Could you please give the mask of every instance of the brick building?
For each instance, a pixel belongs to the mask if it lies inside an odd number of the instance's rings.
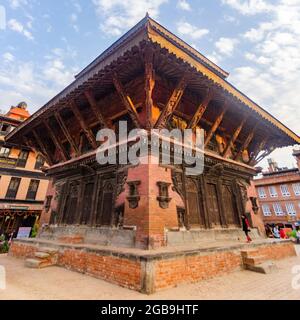
[[[300,221],[300,171],[299,167],[295,168],[279,168],[276,163],[271,159],[269,159],[269,167],[267,172],[263,172],[260,177],[254,180],[255,187],[257,192],[260,210],[263,220],[265,224],[280,224],[289,227],[294,226],[297,221]],[[300,153],[299,151],[295,150],[294,155],[299,157]]]
[[[44,164],[43,157],[34,152],[28,146],[9,143],[5,141],[6,135],[11,132],[30,116],[25,103],[21,103],[17,106],[12,108],[5,114],[0,115],[0,234],[4,233],[8,234],[12,232],[16,235],[19,227],[32,227],[41,214],[45,198],[48,185],[48,181],[41,169]]]

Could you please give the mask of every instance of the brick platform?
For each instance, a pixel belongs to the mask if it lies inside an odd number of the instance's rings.
[[[246,249],[255,249],[259,254],[271,260],[282,259],[296,255],[293,243],[289,241],[262,240],[252,244],[234,243],[215,243],[208,247],[201,247],[189,249],[184,247],[170,248],[163,248],[159,250],[146,251],[138,249],[126,249],[103,247],[93,245],[73,244],[66,244],[42,240],[14,240],[9,253],[11,256],[23,258],[33,257],[35,252],[45,246],[57,249],[58,253],[57,265],[115,283],[121,286],[148,294],[183,283],[189,283],[211,278],[242,269],[243,263],[241,252]]]

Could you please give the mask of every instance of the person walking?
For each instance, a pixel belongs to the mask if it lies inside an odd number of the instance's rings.
[[[242,220],[242,229],[245,233],[247,240],[247,241],[249,244],[252,240],[250,236],[249,235],[250,230],[251,232],[250,227],[250,225],[248,220],[246,216],[244,214],[241,216]]]

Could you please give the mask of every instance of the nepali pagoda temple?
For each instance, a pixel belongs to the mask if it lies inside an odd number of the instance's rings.
[[[283,124],[237,89],[226,80],[229,74],[147,15],[147,16],[105,51],[77,75],[72,83],[7,136],[8,143],[21,144],[34,149],[44,157],[49,165],[45,172],[53,180],[53,197],[49,212],[51,226],[40,234],[40,239],[50,239],[59,241],[97,244],[148,249],[158,248],[174,243],[191,243],[218,231],[236,234],[241,228],[241,215],[246,213],[247,191],[250,181],[256,173],[255,165],[275,149],[300,143],[300,138]],[[109,128],[118,133],[120,121],[127,121],[128,130],[136,128],[148,130],[165,128],[194,129],[204,129],[204,173],[196,176],[186,174],[186,165],[140,164],[135,165],[117,164],[100,165],[96,160],[97,149],[101,144],[95,139],[100,128]],[[124,141],[117,141],[118,146]]]

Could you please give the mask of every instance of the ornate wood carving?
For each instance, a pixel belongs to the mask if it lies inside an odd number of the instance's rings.
[[[250,165],[254,165],[256,161],[256,158],[260,152],[264,149],[269,139],[269,135],[268,135],[256,146],[255,150],[256,150],[251,156],[248,164]]]
[[[250,197],[250,200],[252,205],[252,209],[255,215],[256,213],[257,215],[259,208],[257,201],[257,198],[255,197]]]
[[[209,175],[212,175],[217,177],[220,178],[222,177],[224,171],[224,167],[221,163],[217,163],[217,164],[211,167],[208,172]]]
[[[247,149],[253,138],[255,134],[256,129],[258,125],[258,123],[257,122],[251,131],[248,135],[246,139],[238,151],[234,158],[235,161],[240,155],[241,155],[243,151]]]
[[[206,147],[210,142],[213,136],[221,123],[223,119],[225,114],[227,111],[229,107],[229,105],[227,101],[226,101],[223,108],[215,121],[213,125],[207,134],[205,138],[205,141],[204,146]]]
[[[108,128],[109,126],[108,122],[105,119],[100,110],[100,108],[93,94],[90,90],[88,90],[84,92],[85,96],[87,99],[90,105],[92,110],[96,117],[99,122],[103,127]]]
[[[155,125],[155,128],[161,129],[165,127],[167,122],[170,117],[172,117],[173,113],[177,107],[182,97],[186,87],[187,87],[188,82],[188,78],[186,72],[181,79],[180,79],[169,100],[164,108],[161,113]]]
[[[169,203],[171,200],[171,198],[169,196],[169,188],[171,184],[172,183],[168,183],[159,181],[158,180],[157,185],[159,189],[159,195],[157,198],[157,199],[159,202],[160,207],[163,209],[165,209],[169,207]]]
[[[47,163],[48,163],[49,159],[48,161],[48,155],[44,153],[41,149],[39,145],[33,143],[35,142],[31,141],[33,140],[27,137],[28,136],[23,136],[24,144],[31,148],[33,150],[34,150],[44,158]]]
[[[175,170],[172,170],[171,176],[172,174],[172,179],[173,185],[172,190],[177,192],[180,196],[184,203],[185,201],[184,193],[183,180],[183,176],[182,172],[179,172]]]
[[[57,138],[57,137],[47,121],[48,120],[44,120],[43,123],[47,130],[56,148],[59,153],[60,156],[65,163],[68,159],[68,156],[64,148]]]
[[[246,213],[246,207],[248,199],[247,188],[248,190],[249,185],[243,180],[238,178],[238,179],[235,180],[236,194],[236,195],[240,201],[238,202],[241,204],[241,208],[240,216]]]
[[[203,226],[204,224],[203,218],[201,214],[200,204],[198,179],[189,177],[185,179],[185,185],[187,209],[187,222],[189,227],[193,227],[192,226],[196,227]]]
[[[129,203],[129,207],[132,209],[134,209],[138,207],[138,202],[139,204],[140,198],[138,188],[138,187],[141,183],[141,181],[129,181],[131,182],[127,182],[127,183],[129,187],[129,196],[127,196],[127,199]]]
[[[47,162],[51,167],[54,163],[51,153],[49,152],[48,151],[46,147],[40,138],[40,137],[35,130],[36,129],[32,129],[32,133],[37,143],[42,151],[43,154],[47,160]]]
[[[125,185],[128,175],[128,170],[124,170],[117,172],[116,180],[117,178],[116,185],[116,198],[123,192],[125,191]]]
[[[145,56],[145,89],[146,99],[145,103],[146,111],[146,128],[147,130],[151,129],[153,125],[152,120],[153,101],[152,96],[155,85],[155,72],[153,66],[153,52],[151,48],[150,47],[146,49]]]
[[[260,162],[261,161],[275,150],[275,148],[273,147],[268,148],[262,155],[261,155],[256,159],[255,160],[254,165]]]
[[[113,82],[115,87],[117,91],[133,122],[136,127],[137,128],[141,128],[141,124],[140,121],[139,116],[135,107],[131,99],[125,91],[125,89],[123,86],[116,73],[114,73],[113,76]]]
[[[180,229],[186,229],[185,214],[185,208],[181,207],[177,207],[177,215],[178,225]]]
[[[98,191],[101,195],[100,202],[100,207],[101,213],[100,211],[101,219],[101,225],[105,225],[109,226],[113,223],[114,213],[114,200],[115,202],[114,195],[115,194],[114,187],[114,180],[110,179],[106,180],[106,178],[103,182],[103,187]]]
[[[223,153],[223,157],[227,157],[229,153],[231,148],[235,142],[239,135],[247,119],[246,115],[242,120],[240,124],[236,129],[233,134],[225,149]]]
[[[93,148],[96,149],[97,147],[97,143],[95,138],[92,132],[89,128],[79,110],[74,100],[70,103],[70,107],[76,118],[79,124],[87,139]]]
[[[212,98],[212,90],[208,89],[208,91],[204,99],[198,107],[195,113],[189,123],[187,127],[189,129],[194,129],[197,125],[202,117],[208,106]]]
[[[79,150],[74,140],[68,130],[59,112],[55,112],[54,114],[55,118],[61,129],[63,133],[68,141],[70,145],[73,149],[75,152],[77,157],[79,154]]]

